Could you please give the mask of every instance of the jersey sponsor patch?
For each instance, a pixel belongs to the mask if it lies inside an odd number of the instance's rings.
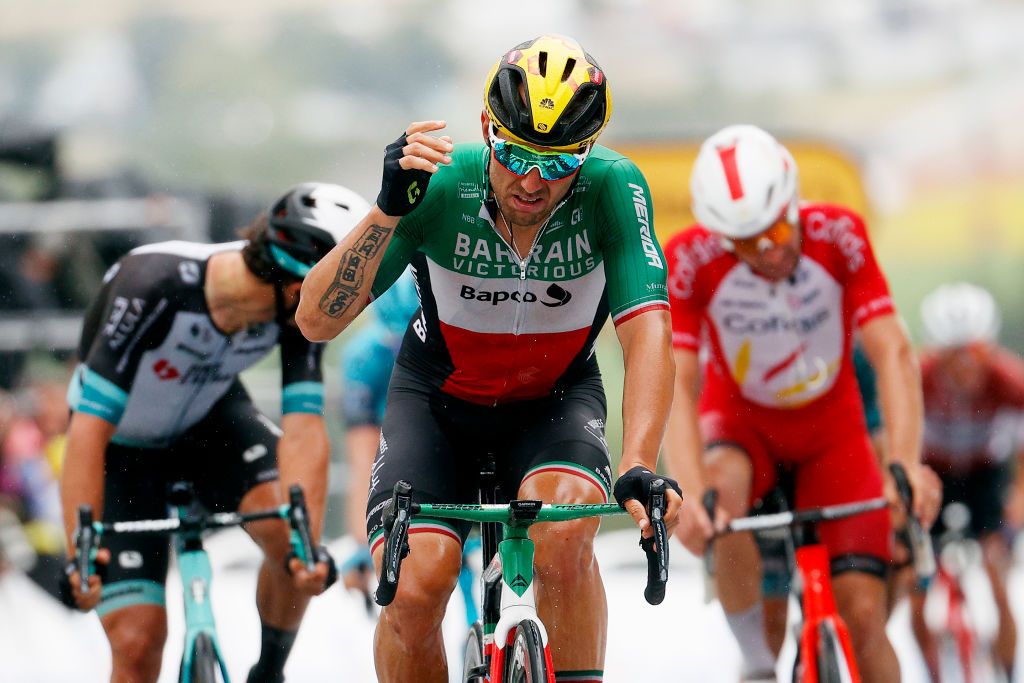
[[[194,261],[182,261],[178,266],[179,275],[183,283],[190,285],[194,285],[198,283],[201,275],[200,271],[199,264]]]
[[[255,444],[245,450],[242,454],[243,461],[247,463],[251,463],[266,456],[269,452],[267,448],[264,444]]]

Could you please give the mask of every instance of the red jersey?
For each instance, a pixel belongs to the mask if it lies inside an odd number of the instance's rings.
[[[741,402],[765,412],[811,410],[818,419],[826,406],[860,413],[860,400],[851,361],[852,330],[876,316],[895,312],[886,281],[876,261],[862,220],[856,213],[833,204],[808,203],[801,205],[802,253],[793,276],[774,283],[760,276],[723,247],[716,235],[696,224],[671,239],[665,247],[669,271],[668,284],[672,309],[674,346],[696,350],[706,341],[709,353],[701,405]]]
[[[1024,408],[1024,360],[1002,347],[994,347],[986,357],[983,381],[976,392],[969,394],[959,389],[952,378],[944,372],[935,352],[926,351],[921,354],[921,366],[925,413],[924,454],[926,462],[942,473],[964,473],[976,467],[998,462],[1016,450],[1021,428],[1021,412]]]

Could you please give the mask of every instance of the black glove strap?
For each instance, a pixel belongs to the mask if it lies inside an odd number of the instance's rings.
[[[399,163],[404,154],[403,148],[407,145],[407,136],[404,132],[397,140],[386,147],[383,168],[383,175],[380,192],[377,198],[376,203],[383,213],[389,216],[404,216],[414,210],[424,197],[432,173],[416,169],[403,169]]]
[[[676,481],[668,477],[654,473],[642,466],[636,466],[619,476],[614,486],[613,493],[620,507],[624,509],[626,500],[634,499],[640,502],[646,507],[649,501],[650,483],[657,479],[662,479],[682,497],[681,489]]]

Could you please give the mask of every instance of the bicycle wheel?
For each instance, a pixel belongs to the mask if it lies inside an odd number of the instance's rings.
[[[484,661],[484,653],[483,630],[480,622],[475,622],[471,627],[467,637],[464,652],[464,658],[463,679],[464,683],[484,683],[487,673],[481,669]]]
[[[851,679],[849,667],[832,623],[824,620],[818,627],[818,644],[816,656],[819,683],[848,683]]]
[[[199,634],[195,641],[192,652],[191,673],[188,683],[216,683],[220,680],[218,676],[219,664],[213,643],[208,634]]]
[[[504,683],[547,683],[549,679],[549,674],[540,631],[535,622],[528,620],[523,620],[516,628],[513,642],[506,656],[505,662]]]

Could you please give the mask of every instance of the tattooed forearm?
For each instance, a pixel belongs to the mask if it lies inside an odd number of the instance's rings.
[[[319,302],[320,311],[333,318],[341,318],[357,302],[364,287],[364,281],[367,265],[378,256],[391,228],[371,224],[352,247],[342,255],[334,279]]]

